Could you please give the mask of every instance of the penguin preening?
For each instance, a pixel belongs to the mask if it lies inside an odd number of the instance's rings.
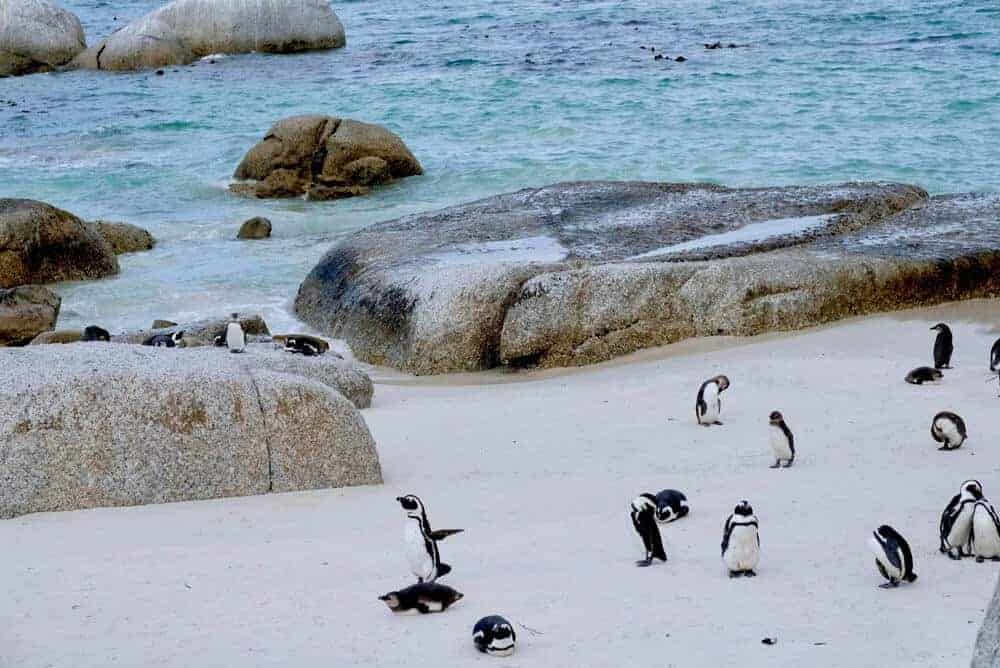
[[[473,638],[474,644],[478,651],[494,656],[509,656],[514,653],[516,638],[516,632],[508,620],[498,615],[490,615],[479,620],[475,625],[473,631]]]
[[[760,553],[759,524],[748,501],[742,500],[735,508],[733,513],[726,520],[721,547],[722,558],[731,578],[743,576],[751,577],[756,576],[755,570],[759,562]]]
[[[978,480],[967,480],[962,483],[959,493],[954,496],[944,510],[939,524],[940,542],[939,550],[953,559],[957,560],[970,555],[969,544],[974,510],[976,502],[983,499],[982,487]]]
[[[1000,367],[1000,338],[998,338],[993,345],[990,352],[990,371],[997,371]]]
[[[994,508],[987,500],[981,498],[973,505],[972,524],[969,541],[971,555],[975,557],[977,563],[981,563],[988,559],[992,561],[1000,561],[1000,518]]]
[[[775,459],[775,463],[770,468],[781,468],[781,462],[785,461],[785,468],[790,468],[794,462],[795,456],[794,436],[784,420],[782,414],[778,411],[772,411],[769,416],[770,434],[770,440]]]
[[[952,354],[954,349],[953,340],[953,335],[948,325],[944,323],[939,323],[930,329],[938,332],[935,340],[933,352],[934,358],[934,365],[936,369],[950,368]]]
[[[431,529],[422,501],[416,495],[405,495],[396,499],[407,513],[408,521],[404,530],[404,541],[407,559],[412,572],[418,579],[418,583],[432,582],[452,571],[452,566],[441,562],[437,542],[457,533],[462,533],[462,529],[435,530]]]
[[[730,386],[728,376],[720,375],[706,381],[701,385],[697,395],[696,404],[696,416],[698,423],[704,426],[720,425],[723,423],[718,419],[721,413],[721,403],[720,394]]]
[[[419,583],[397,591],[390,592],[379,597],[393,613],[399,614],[414,611],[424,614],[442,612],[455,603],[463,598],[463,594],[448,586],[436,583]]]
[[[935,382],[940,381],[943,377],[943,373],[939,370],[925,366],[921,366],[910,371],[905,378],[906,383],[921,385],[926,382]]]
[[[645,550],[645,558],[636,562],[636,566],[647,567],[652,564],[654,558],[666,562],[667,557],[656,520],[656,515],[658,507],[656,497],[649,493],[643,493],[634,499],[630,505],[630,515],[634,529],[641,539]]]
[[[934,440],[943,444],[938,450],[952,450],[960,448],[967,438],[967,432],[966,425],[963,419],[955,413],[947,411],[943,411],[934,416],[931,427],[931,434]]]
[[[880,573],[888,582],[880,585],[880,588],[893,588],[898,586],[901,581],[911,583],[917,579],[917,575],[913,571],[913,562],[912,553],[906,540],[894,529],[887,525],[882,525],[874,532],[869,540],[869,546],[875,557],[876,565]]]
[[[184,332],[181,330],[167,334],[158,334],[151,336],[143,341],[143,345],[158,347],[177,347],[182,341]]]
[[[667,489],[656,494],[655,497],[657,505],[656,516],[657,522],[664,524],[673,522],[689,514],[689,508],[686,495],[677,490]]]
[[[230,353],[241,353],[245,351],[246,345],[246,336],[244,331],[238,320],[238,314],[234,313],[232,316],[232,321],[227,324],[226,331],[226,345]]]
[[[86,342],[110,342],[110,335],[108,331],[96,325],[92,325],[86,327],[83,331],[82,340]]]

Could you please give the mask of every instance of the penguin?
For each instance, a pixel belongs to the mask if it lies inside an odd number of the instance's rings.
[[[876,565],[880,573],[888,582],[878,586],[885,589],[897,587],[901,581],[912,583],[917,579],[917,575],[913,571],[913,562],[912,553],[906,540],[894,529],[887,525],[883,525],[873,532],[869,542],[869,546],[875,557]]]
[[[407,559],[412,572],[418,579],[418,583],[433,582],[438,578],[448,574],[453,568],[449,565],[441,562],[437,542],[464,530],[431,530],[422,501],[416,495],[405,495],[396,499],[407,513],[408,521],[404,530],[404,541]]]
[[[951,357],[954,349],[952,332],[947,324],[943,323],[940,323],[929,329],[938,331],[933,350],[934,358],[934,365],[936,369],[950,368]]]
[[[482,653],[502,657],[511,656],[514,652],[516,640],[516,633],[509,621],[498,615],[491,615],[482,618],[476,623],[473,629],[473,639],[476,649]]]
[[[110,342],[110,335],[108,331],[96,325],[92,325],[86,327],[83,331],[82,340],[86,342],[95,342],[99,341],[104,342]]]
[[[982,563],[987,559],[994,561],[1000,561],[1000,517],[989,502],[981,498],[975,502],[972,515],[972,528],[970,534],[970,550],[977,563]]]
[[[906,375],[905,380],[907,383],[920,385],[926,382],[933,382],[940,381],[943,377],[943,373],[939,370],[926,366],[922,366],[912,370]]]
[[[660,492],[655,495],[657,505],[656,514],[656,521],[662,524],[670,523],[688,515],[689,508],[686,496],[682,492],[672,489],[667,489]]]
[[[415,584],[400,590],[387,593],[379,597],[393,613],[399,614],[414,611],[424,614],[442,612],[455,603],[463,598],[463,594],[450,587],[441,584],[428,582]]]
[[[232,321],[228,323],[226,330],[226,345],[230,353],[241,353],[245,351],[246,345],[246,335],[238,320],[238,314],[234,313],[232,316]]]
[[[710,426],[714,424],[722,425],[718,418],[721,412],[721,405],[720,394],[730,386],[730,380],[724,375],[719,375],[704,382],[698,391],[696,403],[696,416],[698,423],[704,426]]]
[[[759,562],[760,552],[759,525],[752,508],[747,500],[743,500],[735,508],[733,514],[727,518],[724,528],[724,533],[721,545],[721,552],[722,558],[731,578],[743,576],[751,577],[756,576],[755,570]]]
[[[642,493],[631,502],[630,509],[631,520],[634,528],[642,540],[645,550],[645,559],[637,561],[636,565],[640,567],[647,567],[652,564],[654,557],[666,563],[667,557],[656,521],[657,501],[655,496],[649,493]]]
[[[948,411],[943,411],[934,416],[931,427],[931,434],[934,440],[943,444],[938,450],[952,450],[960,448],[967,438],[967,432],[964,420],[956,414]]]
[[[794,462],[795,454],[794,437],[784,420],[782,414],[778,411],[772,411],[769,417],[771,446],[775,456],[775,463],[770,467],[776,469],[781,467],[781,462],[785,461],[785,468],[790,468]]]
[[[962,483],[959,494],[954,495],[942,513],[939,525],[940,539],[939,551],[946,554],[951,558],[957,560],[970,555],[969,546],[970,534],[972,527],[973,513],[976,502],[983,499],[982,487],[978,480],[968,480]]]
[[[180,331],[168,334],[157,334],[150,337],[143,341],[143,345],[158,347],[166,347],[168,348],[177,347],[183,337],[184,331]]]
[[[1000,368],[1000,338],[998,338],[993,345],[990,352],[990,371],[998,371]]]
[[[305,356],[315,356],[323,354],[328,349],[328,345],[324,349],[313,337],[295,336],[289,336],[285,338],[284,349],[289,352],[301,354]]]

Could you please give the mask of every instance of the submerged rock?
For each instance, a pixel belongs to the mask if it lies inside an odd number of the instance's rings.
[[[315,115],[291,117],[277,122],[259,143],[248,152],[235,172],[234,178],[245,182],[231,185],[233,192],[264,198],[296,197],[306,194],[312,199],[335,199],[367,194],[372,187],[396,179],[422,174],[422,167],[399,137],[385,128],[354,120]]]
[[[155,240],[151,233],[144,229],[127,223],[118,223],[103,221],[96,221],[90,224],[111,246],[114,253],[118,255],[149,250],[155,246]]]
[[[73,62],[77,67],[117,71],[148,69],[190,63],[200,58],[219,53],[231,54],[252,52],[287,53],[308,50],[340,48],[346,44],[343,27],[327,0],[175,0],[165,6],[129,24],[78,56]]]
[[[308,489],[382,483],[380,464],[373,439],[359,411],[339,392],[304,376],[252,368],[237,356],[209,350],[197,352],[143,347],[78,344],[0,350],[0,363],[7,377],[0,389],[0,492],[0,518],[34,512],[179,501]]]
[[[79,19],[73,14],[48,0],[0,0],[0,77],[21,75],[47,71],[66,64],[86,48],[84,32]]]
[[[509,366],[586,364],[694,336],[743,335],[794,329],[853,315],[1000,293],[1000,199],[995,196],[960,195],[929,198],[922,189],[907,185],[850,183],[832,186],[737,189],[709,185],[598,182],[562,184],[503,195],[433,213],[405,217],[360,230],[329,251],[301,285],[294,305],[300,317],[327,334],[346,339],[359,359],[422,374]]]
[[[0,346],[25,345],[40,333],[49,330],[55,325],[61,305],[61,299],[52,291],[40,286],[20,286],[10,289],[0,289]]]
[[[113,248],[98,232],[94,226],[87,224],[72,214],[42,202],[24,199],[0,199],[0,287],[71,280],[95,279],[117,274],[119,269]]]
[[[244,222],[238,231],[237,238],[244,240],[255,240],[268,238],[271,236],[272,228],[271,221],[266,218],[260,217],[254,217]]]

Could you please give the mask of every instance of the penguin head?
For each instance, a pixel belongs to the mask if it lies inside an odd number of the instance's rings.
[[[968,480],[963,483],[961,495],[964,498],[971,498],[975,500],[981,500],[983,497],[982,486],[980,482],[976,480]]]
[[[933,331],[946,332],[951,330],[948,325],[942,322],[937,324],[929,329]]]
[[[895,529],[888,525],[880,525],[876,531],[876,535],[885,540],[892,539],[897,540],[901,539],[901,536]]]
[[[718,387],[720,392],[726,390],[730,385],[730,381],[727,376],[723,375],[719,375],[714,379]]]
[[[783,418],[782,414],[778,411],[772,411],[769,416],[769,420],[771,424],[777,425],[783,422]]]
[[[171,334],[170,337],[174,342],[175,344],[180,342],[183,337],[185,331],[181,330]]]
[[[385,603],[390,610],[397,610],[400,606],[400,601],[397,592],[390,592],[377,598]]]
[[[424,513],[424,508],[420,499],[415,495],[406,495],[396,498],[409,517],[422,517]]]
[[[744,516],[748,516],[753,515],[753,509],[747,500],[743,500],[734,508],[734,514]]]

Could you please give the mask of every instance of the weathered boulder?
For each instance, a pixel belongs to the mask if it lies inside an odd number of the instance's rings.
[[[79,55],[74,61],[75,66],[91,69],[127,71],[190,63],[205,56],[221,53],[231,54],[252,52],[285,53],[309,50],[340,48],[346,43],[343,27],[327,0],[175,0],[165,6],[130,23]]]
[[[737,189],[706,185],[630,183],[574,183],[522,191],[432,213],[407,217],[362,229],[329,251],[301,285],[294,305],[299,316],[325,333],[346,339],[359,359],[422,374],[509,366],[586,364],[689,337],[722,334],[748,335],[797,328],[859,314],[1000,293],[1000,199],[995,196],[960,195],[929,198],[919,188],[904,185],[852,183],[834,186]]]
[[[62,301],[55,293],[41,286],[20,286],[10,289],[0,289],[0,346],[19,345],[27,344],[39,333],[50,329],[55,325]]]
[[[127,223],[118,223],[103,221],[97,221],[90,223],[99,235],[105,239],[111,246],[114,253],[118,255],[149,250],[155,246],[155,240],[151,233],[144,229]]]
[[[253,369],[235,356],[205,349],[200,354],[182,350],[82,343],[0,350],[0,363],[7,379],[0,390],[0,518],[32,512],[153,503],[319,488],[381,483],[381,472],[375,444],[359,411],[337,391],[303,376]]]
[[[971,664],[971,668],[1000,668],[1000,581],[998,581],[981,626],[979,630]]]
[[[237,193],[263,198],[296,197],[305,194],[311,199],[333,199],[368,194],[373,186],[394,180],[423,173],[421,165],[398,136],[383,127],[354,120],[313,115],[287,118],[276,123],[259,143],[248,152],[234,173],[234,177],[245,182],[233,184],[230,189]]]
[[[128,331],[112,336],[112,342],[140,344],[151,336],[159,334],[171,334],[177,331],[183,331],[183,342],[185,347],[210,346],[214,345],[215,337],[223,332],[230,321],[229,317],[214,319],[207,319],[146,330],[140,330]],[[237,314],[237,318],[247,336],[265,336],[270,334],[265,322],[260,314],[250,313]],[[153,324],[161,324],[171,321],[157,320]]]
[[[67,63],[86,48],[84,32],[81,23],[75,15],[49,0],[0,0],[0,77],[22,75],[51,70]]]
[[[60,330],[44,331],[37,335],[30,341],[29,345],[46,345],[75,343],[83,340],[83,331],[78,329],[76,330]]]
[[[254,217],[244,222],[238,231],[237,238],[243,240],[257,240],[271,237],[272,227],[271,221],[263,217]]]
[[[119,267],[112,247],[95,229],[72,214],[47,204],[33,200],[0,198],[0,287],[61,281],[101,278],[118,273]]]

